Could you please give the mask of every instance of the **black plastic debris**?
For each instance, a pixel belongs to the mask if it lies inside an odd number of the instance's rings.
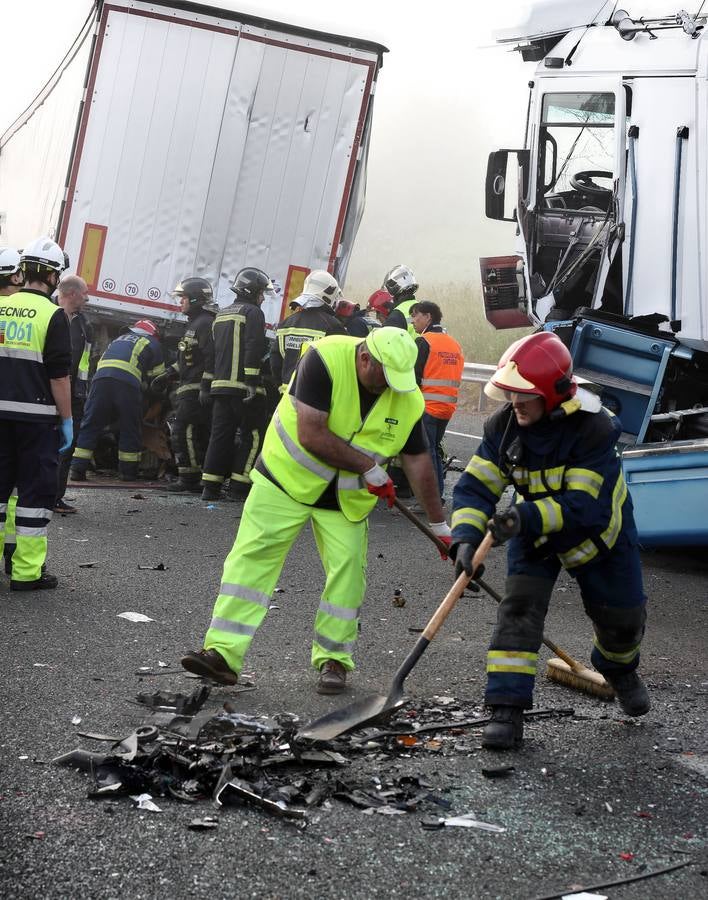
[[[210,687],[203,685],[194,690],[191,694],[158,691],[153,693],[141,692],[136,695],[137,702],[149,707],[154,710],[167,710],[174,711],[178,714],[189,716],[198,712],[204,705],[210,694]]]
[[[511,764],[506,766],[487,768],[482,768],[481,773],[484,777],[492,779],[497,778],[504,778],[510,776],[515,771],[515,767]]]
[[[91,561],[87,562],[79,563],[78,566],[80,568],[92,568],[100,563],[97,562],[99,561]]]

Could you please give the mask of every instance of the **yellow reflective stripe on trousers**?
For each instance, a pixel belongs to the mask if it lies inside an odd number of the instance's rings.
[[[483,533],[486,533],[486,527],[488,519],[487,514],[479,510],[472,508],[459,508],[453,512],[451,519],[451,530],[459,526],[467,525],[471,525]]]
[[[517,651],[489,650],[487,656],[487,672],[501,672],[532,675],[536,674],[538,654],[533,652]]]
[[[543,534],[553,533],[561,530],[563,526],[563,519],[562,508],[559,503],[549,497],[538,500],[532,501],[533,505],[537,508],[541,516]]]
[[[73,456],[74,458],[91,460],[93,456],[93,450],[76,447]]]
[[[139,461],[141,454],[140,452],[134,452],[120,451],[119,449],[118,456],[119,461],[126,462],[135,462]]]
[[[568,490],[578,490],[586,492],[596,500],[598,497],[604,481],[603,477],[596,472],[592,470],[580,468],[569,468],[565,474],[565,485]]]
[[[508,483],[508,481],[501,472],[501,470],[492,462],[475,455],[472,457],[465,470],[469,474],[476,478],[486,486],[494,496],[500,497]]]
[[[610,661],[620,664],[628,664],[634,661],[639,653],[640,649],[640,644],[636,645],[625,652],[619,653],[609,651],[602,646],[595,634],[593,644],[604,658]]]
[[[177,396],[181,396],[187,393],[192,392],[198,392],[202,386],[198,383],[194,384],[186,384],[179,387],[176,392]]]

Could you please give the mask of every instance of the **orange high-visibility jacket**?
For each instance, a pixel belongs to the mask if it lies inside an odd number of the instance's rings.
[[[420,387],[424,395],[426,412],[437,418],[450,419],[455,411],[459,392],[464,364],[463,352],[458,342],[448,334],[443,332],[432,331],[420,335],[431,347],[424,368]]]

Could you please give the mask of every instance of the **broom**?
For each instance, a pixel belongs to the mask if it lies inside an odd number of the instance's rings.
[[[550,658],[547,664],[546,676],[551,680],[569,688],[577,690],[607,701],[613,701],[615,697],[614,690],[599,672],[588,668],[572,657],[544,635],[543,642],[557,658]],[[449,548],[416,516],[395,497],[394,506],[433,542],[441,553],[447,555]],[[499,604],[503,598],[482,579],[477,577],[472,580]]]

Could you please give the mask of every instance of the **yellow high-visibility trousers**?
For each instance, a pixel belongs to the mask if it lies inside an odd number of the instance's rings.
[[[253,485],[244,507],[235,542],[225,561],[221,586],[214,608],[212,620],[204,641],[204,648],[217,650],[234,672],[240,672],[250,643],[266,615],[287,555],[303,527],[310,521],[325,573],[325,585],[315,617],[311,661],[317,671],[327,659],[339,660],[348,671],[354,668],[352,653],[358,634],[359,613],[366,587],[366,561],[368,541],[368,522],[351,523],[340,511],[314,508],[297,502],[255,470],[252,474]]]

